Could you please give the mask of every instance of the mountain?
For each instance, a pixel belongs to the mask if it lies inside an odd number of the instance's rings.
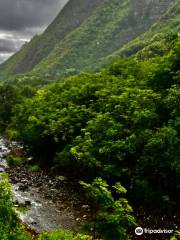
[[[136,38],[124,45],[124,46],[103,59],[101,59],[101,63],[102,61],[104,65],[107,65],[113,61],[115,61],[121,57],[127,57],[132,55],[136,55],[137,57],[141,59],[162,55],[167,51],[168,52],[172,47],[172,43],[180,29],[180,1],[176,1],[166,12],[166,13],[162,15],[158,21],[150,27],[150,29]]]
[[[134,54],[140,51],[145,51],[146,48],[154,43],[153,37],[156,35],[156,42],[160,41],[156,34],[165,34],[170,30],[178,31],[180,24],[179,10],[180,0],[92,0],[70,0],[52,23],[43,34],[36,36],[28,43],[24,45],[20,51],[13,56],[6,62],[0,66],[0,76],[6,76],[15,74],[24,73],[31,71],[34,74],[50,76],[53,78],[61,78],[65,76],[78,73],[82,71],[93,71],[103,66],[113,60],[122,55],[129,55]]]
[[[36,35],[31,41],[23,46],[20,51],[15,54],[3,64],[0,67],[0,71],[4,73],[4,75],[8,75],[28,72],[32,70],[37,64],[51,52],[56,44],[62,40],[65,36],[76,28],[80,26],[86,18],[87,18],[91,15],[93,11],[103,0],[92,0],[88,1],[80,0],[72,0],[67,3],[63,9],[55,19],[45,31],[42,35]]]

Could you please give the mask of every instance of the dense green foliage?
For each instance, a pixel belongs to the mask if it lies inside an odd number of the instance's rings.
[[[29,98],[33,96],[35,94],[36,90],[36,89],[28,85],[27,86],[24,80],[24,83],[16,86],[11,85],[13,84],[9,84],[3,83],[5,84],[0,85],[0,129],[2,129],[6,128],[8,124],[9,124],[11,119],[14,106],[19,103],[22,102],[22,99]]]
[[[43,233],[36,238],[40,240],[90,240],[94,239],[113,240],[129,239],[128,231],[135,225],[135,220],[132,214],[132,209],[127,200],[122,195],[127,192],[127,197],[133,207],[158,207],[170,210],[177,206],[180,200],[178,196],[180,177],[180,41],[178,33],[180,24],[179,12],[180,0],[168,1],[162,6],[162,1],[153,2],[147,5],[147,1],[122,1],[116,0],[108,1],[102,0],[80,1],[82,9],[89,7],[88,13],[81,14],[77,2],[71,0],[49,28],[42,35],[37,36],[18,53],[0,67],[0,76],[8,76],[14,73],[32,71],[26,75],[17,75],[0,85],[0,129],[5,131],[9,138],[23,141],[34,158],[33,166],[29,166],[30,171],[38,171],[40,166],[44,166],[54,172],[66,174],[70,177],[82,180],[81,184],[87,192],[94,215],[89,223],[84,225],[85,232],[89,234],[60,231],[49,233]],[[6,176],[0,174],[0,239],[5,240],[24,240],[30,239],[19,224],[18,217],[13,208],[11,192]],[[11,153],[7,159],[11,165],[21,165],[24,160]],[[73,75],[84,70],[95,70],[107,65],[104,69],[97,73],[84,73],[62,80],[63,76]],[[73,17],[69,16],[69,7],[75,6]],[[131,56],[136,55],[132,57],[119,59],[119,56]],[[62,81],[50,84],[55,78]],[[178,238],[178,232],[172,239]]]
[[[14,129],[21,140],[30,145],[34,153],[39,156],[40,164],[48,164],[54,168],[76,174],[84,178],[92,179],[97,176],[101,176],[109,181],[120,180],[125,187],[130,189],[129,194],[135,194],[134,200],[142,203],[173,204],[177,199],[177,192],[180,173],[179,156],[180,152],[179,145],[179,93],[179,72],[180,50],[178,39],[173,50],[164,56],[145,61],[140,61],[133,59],[121,59],[103,72],[95,74],[82,74],[76,77],[69,78],[61,83],[51,85],[39,90],[33,98],[25,98],[23,102],[14,108],[14,116],[8,130]]]
[[[2,128],[8,124],[10,120],[12,114],[12,110],[15,104],[17,104],[19,99],[19,93],[17,89],[12,86],[8,85],[4,85],[0,86],[0,121],[0,127]]]
[[[8,182],[7,176],[3,174],[0,174],[0,236],[1,240],[26,240],[30,239],[27,234],[23,233],[23,231],[22,227],[21,227],[17,216],[13,208],[12,199],[11,190],[10,186]]]
[[[62,231],[58,231],[56,232],[48,233],[44,233],[37,239],[40,240],[92,240],[92,237],[88,236],[89,235],[79,234],[81,233],[76,234],[69,232]]]

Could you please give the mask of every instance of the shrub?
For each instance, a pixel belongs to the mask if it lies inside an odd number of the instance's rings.
[[[10,185],[6,174],[0,174],[0,237],[1,235],[0,239],[3,240],[30,240],[30,238],[24,231],[20,225],[17,214],[15,212],[13,208],[12,199],[12,197]]]
[[[94,237],[101,237],[105,240],[116,240],[118,239],[125,240],[129,239],[128,232],[127,234],[129,228],[135,225],[135,220],[132,214],[132,208],[128,203],[127,199],[121,196],[122,195],[126,194],[126,188],[122,187],[120,183],[116,183],[111,189],[108,184],[100,178],[96,178],[91,184],[80,182],[81,184],[87,192],[87,194],[92,201],[94,202],[95,212],[94,218],[92,223],[90,224],[90,228],[92,228],[94,233]]]

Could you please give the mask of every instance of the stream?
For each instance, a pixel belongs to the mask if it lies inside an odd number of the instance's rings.
[[[7,154],[14,148],[20,149],[23,147],[14,142],[9,143],[4,139],[0,137],[0,172],[6,172],[9,176],[14,198],[13,202],[16,210],[21,220],[27,228],[27,229],[36,234],[46,231],[61,230],[59,229],[76,231],[83,221],[91,219],[91,210],[78,186],[74,183],[63,176],[51,176],[42,170],[34,173],[23,167],[10,167],[7,165],[6,158]],[[153,229],[158,229],[160,228],[177,230],[180,223],[180,217],[178,212],[165,212],[160,209],[148,210],[140,207],[139,209],[136,209],[135,215],[138,220],[139,226],[145,227],[149,227]],[[133,239],[139,239],[139,236],[134,235],[134,230],[132,233]],[[167,239],[166,235],[161,235],[161,239]],[[150,239],[145,234],[143,239]]]
[[[14,198],[14,206],[19,215],[19,217],[24,224],[30,229],[31,229],[37,233],[44,231],[50,231],[60,229],[70,230],[74,231],[78,229],[78,226],[80,222],[87,219],[90,214],[90,210],[89,207],[81,195],[82,195],[74,184],[66,179],[64,176],[59,176],[53,177],[46,174],[45,172],[41,171],[34,173],[29,171],[25,168],[21,167],[17,167],[13,168],[8,166],[6,161],[6,157],[10,150],[17,143],[13,142],[9,145],[6,140],[0,137],[0,172],[4,172],[8,173],[12,187],[13,194]],[[22,211],[23,207],[26,208]]]

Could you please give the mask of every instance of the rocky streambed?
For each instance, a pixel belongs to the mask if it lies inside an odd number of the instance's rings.
[[[42,171],[36,172],[29,172],[26,168],[20,167],[8,167],[6,160],[6,156],[10,150],[17,143],[12,143],[9,145],[7,141],[1,138],[0,141],[0,171],[3,172],[4,171],[8,173],[12,187],[14,198],[14,205],[19,214],[20,218],[25,225],[30,229],[38,233],[44,231],[50,231],[58,229],[77,230],[80,223],[90,217],[90,209],[85,200],[77,185],[78,184],[73,183],[67,179],[63,176],[49,176],[46,172]]]
[[[21,149],[22,147],[13,142],[9,143],[4,139],[0,137],[0,172],[8,172],[12,187],[14,198],[14,205],[22,222],[26,225],[29,230],[37,234],[43,231],[50,231],[60,229],[71,230],[76,231],[80,225],[80,223],[87,219],[91,218],[91,210],[82,193],[79,189],[78,184],[68,180],[65,176],[50,176],[45,171],[33,172],[28,171],[25,167],[8,167],[6,160],[6,156],[13,148],[17,148]],[[135,209],[134,213],[138,222],[138,225],[145,228],[156,229],[162,228],[163,229],[173,229],[174,231],[178,230],[180,223],[179,207],[173,211],[167,212],[161,209],[154,209],[148,210],[143,208]],[[131,233],[134,239],[139,239],[139,236],[135,235],[133,230]],[[161,234],[160,239],[167,239],[169,236]],[[148,234],[143,235],[143,239],[150,239]],[[155,239],[159,239],[159,235],[154,234]]]

